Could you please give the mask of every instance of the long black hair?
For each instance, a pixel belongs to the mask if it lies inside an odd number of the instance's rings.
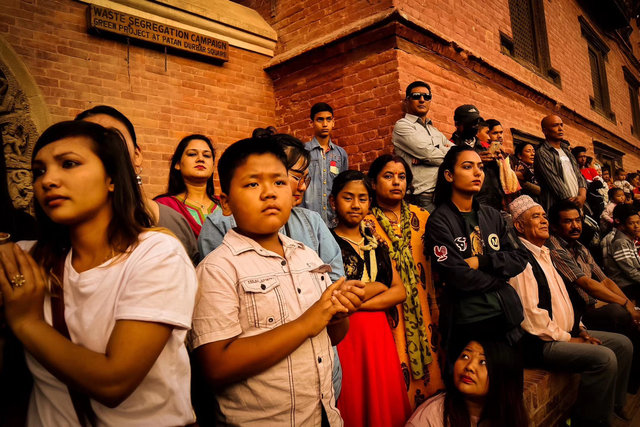
[[[184,137],[178,144],[171,159],[167,192],[155,198],[178,195],[187,191],[182,172],[175,167],[181,160],[182,157],[190,142],[194,140],[202,140],[207,144],[212,154],[212,159],[215,163],[215,151],[211,140],[206,136],[199,134],[194,134]],[[211,201],[218,203],[218,199],[215,195],[214,175],[212,167],[212,172],[206,184],[206,194]]]
[[[121,122],[126,128],[132,140],[133,144],[136,149],[140,149],[137,139],[134,127],[131,121],[121,112],[113,107],[104,105],[99,105],[82,112],[77,115],[74,120],[80,121],[93,116],[100,115],[107,115]]]
[[[445,156],[442,163],[439,167],[437,175],[437,179],[434,194],[434,205],[439,206],[451,200],[452,194],[452,183],[446,180],[444,175],[447,170],[453,174],[454,168],[461,153],[469,151],[474,152],[476,151],[472,148],[465,144],[451,147]]]
[[[529,422],[523,399],[523,360],[516,350],[504,342],[486,339],[473,339],[468,342],[476,341],[483,347],[487,365],[487,376],[489,383],[488,392],[484,400],[480,421],[487,420],[492,427],[528,426]],[[446,388],[443,416],[445,427],[468,427],[470,423],[470,417],[465,400],[465,396],[454,386],[452,366],[445,374],[444,380]],[[468,343],[449,350],[460,354]]]
[[[388,163],[392,162],[401,163],[405,169],[406,179],[406,194],[412,193],[413,189],[412,182],[413,184],[413,174],[407,162],[400,156],[389,154],[383,154],[375,159],[372,163],[367,174],[369,180],[372,185],[377,182],[377,179],[381,172]],[[375,206],[377,203],[374,191],[372,201]]]
[[[91,148],[101,161],[106,173],[112,180],[114,188],[110,198],[113,215],[108,226],[108,240],[116,253],[124,253],[130,245],[137,243],[140,232],[152,226],[152,221],[145,207],[125,142],[119,133],[91,122],[81,121],[65,121],[53,125],[43,132],[35,144],[32,156],[32,163],[41,149],[49,144],[65,138],[83,136],[91,141]],[[39,226],[37,242],[32,253],[37,262],[48,271],[54,270],[65,257],[71,246],[69,230],[67,226],[55,223],[47,216],[40,205],[36,202],[35,207],[36,218]]]

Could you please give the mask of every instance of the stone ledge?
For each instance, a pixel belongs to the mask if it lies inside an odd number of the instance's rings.
[[[540,427],[554,427],[564,425],[564,421],[569,417],[571,409],[576,399],[580,376],[576,374],[553,372],[536,369],[525,369],[524,376],[524,402],[533,426]]]

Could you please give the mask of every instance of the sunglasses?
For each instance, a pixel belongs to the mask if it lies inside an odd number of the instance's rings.
[[[415,93],[411,93],[408,98],[409,98],[416,101],[421,100],[419,99],[424,98],[425,101],[429,101],[433,98],[432,97],[431,93],[425,93],[413,92]]]

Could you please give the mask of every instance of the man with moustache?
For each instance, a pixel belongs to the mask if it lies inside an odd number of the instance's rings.
[[[549,248],[544,245],[549,238],[549,224],[544,209],[528,196],[520,196],[511,203],[509,207],[519,239],[527,251],[529,262],[524,271],[510,280],[521,299],[524,311],[524,320],[521,326],[528,333],[523,340],[525,361],[529,365],[581,374],[580,388],[572,417],[572,426],[610,426],[613,411],[622,418],[629,419],[623,409],[625,400],[633,350],[633,345],[628,338],[620,334],[586,329],[580,322],[578,313],[574,311],[569,293],[572,289],[567,289],[561,276],[553,266]]]
[[[636,325],[640,322],[640,312],[615,282],[602,271],[587,248],[579,240],[582,233],[582,216],[576,204],[566,200],[557,203],[550,209],[549,216],[552,233],[545,245],[550,249],[554,266],[559,272],[567,286],[572,286],[580,297],[578,304],[574,304],[574,310],[581,312],[582,320],[589,328],[619,333],[627,336],[638,350],[634,352],[634,356],[628,392],[635,393],[640,386],[640,334]],[[598,301],[607,303],[602,306]]]
[[[433,196],[438,168],[447,152],[452,145],[447,139],[433,124],[431,120],[427,118],[431,103],[432,95],[430,85],[421,81],[415,81],[407,86],[403,106],[406,113],[404,117],[397,121],[394,127],[392,138],[396,154],[404,159],[410,166],[413,177],[413,193],[406,195],[409,202],[425,209],[430,212],[434,211]]]
[[[564,139],[564,126],[561,118],[556,115],[550,115],[543,118],[541,122],[542,131],[545,136],[545,140],[537,150],[534,162],[535,175],[540,184],[541,189],[540,200],[543,207],[548,211],[553,204],[559,201],[568,199],[582,208],[586,200],[586,181],[579,169],[576,161],[569,149],[569,144]]]

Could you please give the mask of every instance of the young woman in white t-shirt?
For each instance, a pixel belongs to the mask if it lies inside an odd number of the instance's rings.
[[[144,206],[124,141],[116,132],[93,123],[78,121],[58,123],[47,129],[34,145],[32,166],[37,218],[40,231],[38,240],[26,254],[27,244],[0,246],[0,286],[7,321],[27,352],[27,362],[34,377],[27,426],[75,425],[136,425],[173,426],[193,423],[195,419],[190,402],[190,369],[184,338],[190,326],[197,285],[194,269],[180,242],[168,234],[150,230],[151,220]]]

